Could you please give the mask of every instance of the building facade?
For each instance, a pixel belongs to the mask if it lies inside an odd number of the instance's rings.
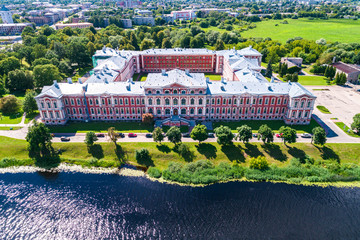
[[[244,120],[283,120],[288,124],[309,124],[316,97],[298,83],[280,83],[268,82],[259,71],[261,55],[250,47],[242,50],[213,51],[205,49],[151,49],[140,52],[132,51],[121,51],[105,48],[96,52],[93,58],[94,64],[93,74],[86,82],[76,83],[69,82],[65,83],[55,83],[50,86],[45,86],[42,91],[36,98],[42,121],[46,124],[65,124],[68,120],[79,121],[140,121],[143,113],[151,113],[165,125],[171,125],[174,118],[183,119],[182,124],[187,124],[187,120],[227,120],[231,121]],[[134,82],[132,77],[134,73],[149,73],[145,82]],[[203,72],[208,72],[222,74],[222,81],[210,81]]]

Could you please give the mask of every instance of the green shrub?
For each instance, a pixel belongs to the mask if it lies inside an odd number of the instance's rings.
[[[11,157],[6,157],[1,160],[0,161],[0,168],[12,167],[16,166],[20,166],[33,165],[33,161],[29,159],[23,160],[18,159]]]
[[[251,158],[250,161],[250,168],[255,169],[264,170],[268,168],[269,167],[269,163],[268,162],[264,156],[259,156],[256,158]]]
[[[147,174],[148,173],[150,177],[156,178],[160,178],[162,176],[162,172],[157,168],[155,167],[151,167],[147,170]]]
[[[138,163],[143,164],[141,163],[147,162],[151,160],[151,157],[148,149],[142,148],[143,149],[136,150],[135,157]]]

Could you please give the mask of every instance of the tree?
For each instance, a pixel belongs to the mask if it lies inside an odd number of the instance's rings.
[[[238,134],[236,137],[237,140],[241,141],[248,143],[251,138],[252,140],[252,128],[247,125],[242,125],[242,126],[237,128]]]
[[[281,66],[279,70],[279,74],[281,78],[282,77],[286,75],[287,73],[287,71],[288,67],[286,63],[280,63],[280,67]]]
[[[273,142],[274,138],[274,133],[271,128],[264,124],[265,125],[261,125],[258,132],[258,138],[262,140],[264,144],[265,143],[269,143]]]
[[[145,38],[145,40],[144,38],[140,45],[140,49],[141,51],[155,47],[155,43],[154,40]]]
[[[0,75],[0,97],[1,97],[7,93],[8,91],[6,87],[5,81],[6,79],[1,77]]]
[[[291,76],[291,82],[298,82],[298,73],[293,73]]]
[[[23,111],[27,113],[27,114],[31,114],[38,109],[36,101],[34,97],[35,96],[35,92],[33,91],[27,91],[24,98],[23,105]]]
[[[313,131],[312,141],[314,144],[323,145],[325,144],[327,139],[326,137],[326,133],[324,129],[320,127],[315,127],[314,129],[313,127],[312,133]]]
[[[139,50],[139,48],[136,36],[135,36],[134,32],[131,32],[130,35],[130,44],[136,49],[134,50]]]
[[[51,141],[52,137],[49,130],[43,123],[39,123],[35,122],[29,129],[25,140],[29,143],[28,148],[30,158],[36,158],[36,165],[43,167],[47,167],[47,168],[56,166],[60,162],[57,154],[55,154]]]
[[[149,125],[152,125],[154,121],[154,117],[153,114],[149,113],[144,113],[142,116],[142,122]]]
[[[171,38],[164,38],[162,42],[162,48],[171,48],[172,46],[170,39]]]
[[[5,115],[13,115],[19,112],[21,108],[21,105],[18,99],[13,95],[9,95],[0,99],[0,111]]]
[[[38,87],[42,87],[46,85],[51,85],[53,82],[53,80],[61,80],[61,77],[59,71],[57,67],[51,64],[47,64],[45,65],[39,65],[35,67],[33,73],[35,81],[35,86]]]
[[[272,77],[272,70],[271,59],[270,59],[267,66],[265,76],[268,77]]]
[[[295,143],[296,141],[296,130],[291,128],[292,127],[285,126],[287,127],[283,126],[279,129],[279,134],[280,132],[281,136],[283,139],[284,144],[289,143]]]
[[[98,139],[95,133],[96,132],[89,131],[91,132],[87,132],[85,138],[85,140],[84,141],[88,148],[89,147],[93,146],[93,145]]]
[[[224,50],[225,49],[225,45],[223,41],[220,39],[219,38],[216,42],[215,46],[215,50]]]
[[[162,129],[160,127],[156,127],[153,132],[153,140],[158,143],[158,142],[161,143],[163,141],[164,137]]]
[[[15,69],[17,70],[11,71],[8,74],[9,88],[12,90],[16,90],[23,91],[27,89],[32,89],[33,87],[34,82],[33,77],[30,71],[24,71],[19,69]]]
[[[250,166],[250,168],[254,169],[263,170],[267,169],[269,167],[269,163],[268,162],[264,156],[257,156],[259,157],[255,158],[254,157],[249,160]]]
[[[360,113],[356,114],[353,118],[353,123],[351,125],[352,130],[354,130],[358,133],[360,133]]]
[[[206,140],[208,137],[207,129],[205,125],[197,124],[192,130],[190,136],[193,140],[201,142]]]
[[[108,130],[108,134],[110,141],[112,141],[115,145],[115,146],[117,145],[117,141],[119,137],[119,135],[116,131],[114,127],[110,127]]]
[[[8,57],[0,61],[0,73],[1,75],[8,74],[9,72],[20,68],[20,63],[19,59],[16,58],[12,56],[10,57]]]
[[[331,81],[334,77],[336,72],[336,68],[332,66],[328,66],[325,71],[324,76],[330,79]]]
[[[151,159],[151,157],[148,149],[143,148],[141,149],[136,150],[135,155],[135,157],[138,163],[143,164],[144,164],[148,163]]]
[[[173,126],[167,131],[166,135],[169,141],[175,144],[176,146],[180,141],[181,143],[181,137],[182,137],[181,133],[180,128],[176,127],[177,126]]]
[[[218,144],[223,145],[228,145],[232,144],[232,141],[234,137],[234,134],[232,133],[230,128],[226,126],[222,126],[221,124],[221,126],[214,129],[214,131],[216,135]]]
[[[336,73],[335,78],[335,83],[338,85],[343,85],[347,82],[347,78],[345,73]]]

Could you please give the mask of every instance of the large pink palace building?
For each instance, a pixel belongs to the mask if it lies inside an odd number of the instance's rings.
[[[151,113],[161,124],[168,125],[188,124],[193,120],[206,120],[210,121],[223,120],[229,121],[248,120],[283,120],[288,124],[309,124],[310,122],[316,97],[299,83],[267,81],[260,72],[261,54],[251,47],[239,50],[230,50],[216,51],[205,49],[151,49],[143,51],[133,51],[117,50],[105,48],[96,52],[93,58],[94,67],[91,75],[86,81],[59,83],[54,81],[53,85],[44,87],[42,91],[36,98],[42,121],[50,125],[64,124],[68,121],[141,121],[143,113]],[[149,73],[145,82],[133,81],[132,77],[136,73]],[[212,81],[207,78],[204,73],[222,74],[221,81]]]

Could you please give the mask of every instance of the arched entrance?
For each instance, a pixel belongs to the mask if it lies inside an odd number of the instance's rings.
[[[178,109],[174,109],[173,111],[173,115],[176,116],[178,115]]]

